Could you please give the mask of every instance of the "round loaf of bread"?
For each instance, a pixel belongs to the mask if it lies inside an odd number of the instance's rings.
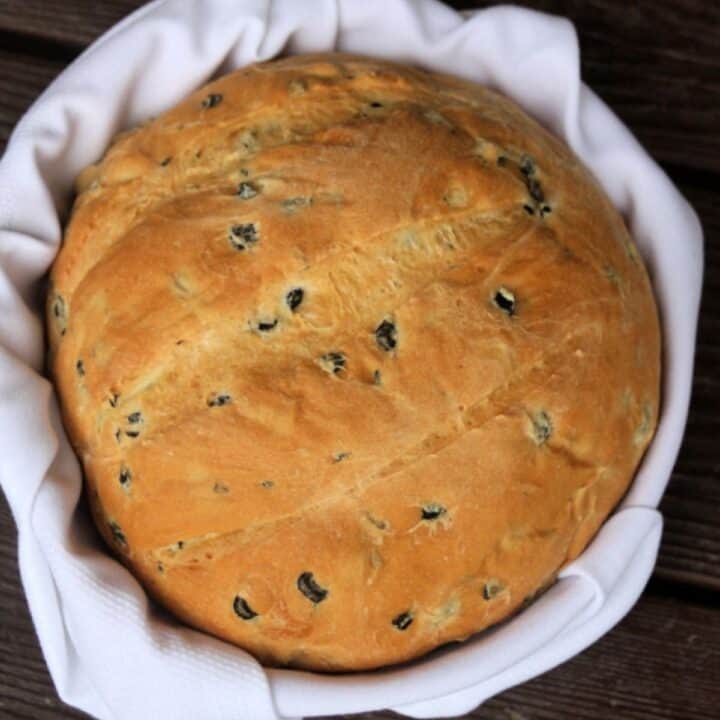
[[[314,55],[254,65],[215,80],[163,115],[117,137],[102,160],[80,174],[75,205],[52,275],[47,307],[51,366],[69,436],[82,462],[91,508],[100,533],[153,597],[186,623],[245,648],[268,665],[335,671],[376,668],[420,656],[442,644],[463,639],[507,617],[553,581],[562,566],[581,552],[626,490],[655,429],[659,403],[660,331],[648,275],[618,212],[574,154],[510,101],[477,84],[381,61],[342,55]]]

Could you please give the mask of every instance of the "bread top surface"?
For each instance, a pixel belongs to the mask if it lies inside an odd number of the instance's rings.
[[[249,67],[211,82],[165,114],[117,137],[101,161],[80,174],[74,210],[52,273],[47,308],[52,371],[70,438],[83,463],[93,515],[103,536],[156,599],[186,622],[246,648],[267,664],[333,671],[374,668],[410,659],[507,618],[583,549],[627,488],[657,423],[661,334],[647,273],[621,219],[590,174],[565,146],[503,96],[466,81],[366,58],[331,55],[296,57]]]

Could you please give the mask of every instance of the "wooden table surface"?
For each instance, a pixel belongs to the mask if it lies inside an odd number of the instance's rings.
[[[665,518],[665,530],[656,570],[639,603],[615,629],[585,652],[553,671],[502,694],[467,716],[491,720],[626,719],[646,718],[716,720],[720,717],[720,62],[720,4],[714,0],[666,0],[638,3],[623,0],[526,0],[520,4],[569,17],[577,26],[582,49],[584,78],[624,120],[696,208],[702,220],[706,241],[706,268],[691,412],[684,444],[661,508]],[[58,72],[108,27],[141,4],[140,0],[0,0],[0,153],[20,115]],[[44,720],[88,717],[61,704],[49,677],[27,609],[17,571],[15,526],[0,492],[0,719]],[[489,4],[467,0],[450,3],[458,7],[479,7]],[[363,718],[397,717],[387,712],[367,714]]]

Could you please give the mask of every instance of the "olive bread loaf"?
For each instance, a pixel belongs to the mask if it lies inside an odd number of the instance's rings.
[[[573,153],[509,100],[478,84],[395,64],[347,55],[314,55],[253,65],[215,80],[161,116],[116,137],[103,159],[79,175],[75,205],[52,274],[47,307],[51,370],[71,440],[82,462],[93,517],[103,537],[154,598],[184,622],[245,648],[268,665],[335,671],[368,669],[408,660],[499,622],[551,583],[562,566],[581,552],[626,490],[657,425],[661,334],[647,272],[618,212]]]

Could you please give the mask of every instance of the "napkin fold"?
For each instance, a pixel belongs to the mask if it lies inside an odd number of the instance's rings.
[[[621,618],[636,601],[654,566],[662,524],[657,507],[678,451],[687,415],[702,272],[702,234],[696,215],[674,186],[605,104],[580,82],[578,44],[572,24],[564,19],[510,6],[460,14],[433,0],[156,0],[129,16],[94,43],[53,82],[18,123],[0,165],[0,478],[17,526],[21,578],[46,661],[60,698],[102,720],[266,720],[391,708],[416,718],[463,714],[491,695],[553,667],[592,643]],[[57,252],[76,174],[99,158],[114,134],[170,107],[213,76],[283,53],[304,53],[335,49],[405,61],[479,81],[506,93],[571,146],[595,174],[626,219],[649,268],[661,310],[664,339],[663,409],[657,435],[625,500],[583,555],[564,570],[555,586],[519,616],[463,644],[441,650],[401,668],[339,676],[263,668],[245,651],[183,626],[152,605],[134,578],[104,551],[81,504],[81,471],[63,429],[53,388],[43,374],[42,279]]]

